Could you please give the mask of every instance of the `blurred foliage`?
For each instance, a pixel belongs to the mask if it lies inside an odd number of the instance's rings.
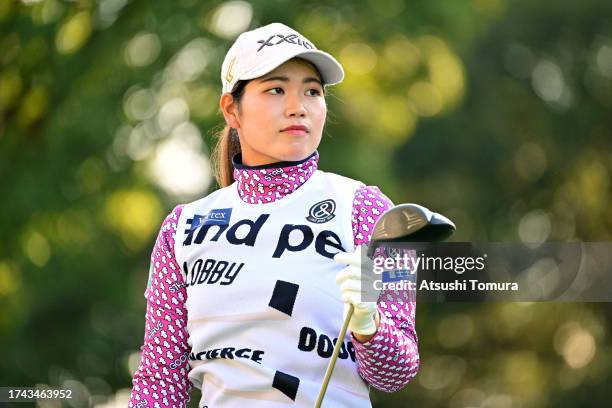
[[[217,108],[220,89],[219,72],[224,53],[240,31],[274,21],[286,22],[341,60],[348,74],[344,83],[328,90],[329,118],[321,148],[321,168],[378,185],[396,202],[419,202],[448,215],[458,224],[457,241],[612,240],[612,214],[610,180],[612,172],[612,2],[602,0],[569,1],[488,0],[420,1],[382,0],[291,2],[287,0],[150,2],[142,0],[0,0],[0,191],[4,197],[0,217],[0,385],[72,384],[91,405],[124,407],[144,330],[144,298],[149,256],[160,221],[174,205],[203,195],[213,187],[208,158],[222,119]],[[374,406],[473,407],[609,406],[612,359],[610,332],[612,309],[608,304],[491,304],[419,304],[417,318],[422,363],[419,375],[402,391],[391,395],[372,391]],[[197,406],[198,391],[194,391],[191,407]]]

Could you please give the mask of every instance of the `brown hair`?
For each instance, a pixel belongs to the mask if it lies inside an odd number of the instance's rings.
[[[241,152],[239,139],[237,130],[226,125],[217,135],[217,143],[212,153],[212,159],[215,176],[218,184],[221,188],[226,187],[234,182],[233,173],[234,169],[232,159],[234,155]],[[250,81],[239,81],[236,85],[235,89],[231,94],[233,99],[236,103],[239,111],[240,109],[240,102],[243,95],[245,86]]]

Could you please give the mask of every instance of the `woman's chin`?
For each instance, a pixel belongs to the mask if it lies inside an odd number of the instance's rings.
[[[299,161],[303,160],[309,156],[314,152],[314,150],[306,149],[301,149],[297,150],[293,150],[288,152],[284,155],[284,157],[283,161]]]

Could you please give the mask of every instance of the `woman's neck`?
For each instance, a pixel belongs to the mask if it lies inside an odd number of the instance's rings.
[[[257,166],[247,166],[242,163],[242,159],[240,154],[235,155],[233,159],[234,170],[233,173],[236,183],[239,195],[244,202],[255,204],[261,204],[273,202],[282,198],[296,190],[306,182],[318,168],[319,153],[316,151],[305,159],[295,162],[280,162]]]

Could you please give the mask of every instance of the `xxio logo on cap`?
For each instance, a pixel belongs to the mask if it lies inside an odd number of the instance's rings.
[[[309,221],[313,223],[318,224],[324,223],[329,221],[335,217],[334,213],[336,208],[335,200],[328,199],[317,203],[312,206],[309,211],[309,215],[305,218]]]
[[[315,47],[309,42],[299,37],[298,35],[294,34],[285,35],[281,34],[276,34],[271,36],[266,40],[262,40],[256,41],[260,44],[262,44],[257,51],[258,52],[266,46],[272,46],[281,44],[285,42],[288,43],[302,46],[307,49],[314,49]],[[279,40],[274,43],[270,41],[276,37],[279,37]]]

